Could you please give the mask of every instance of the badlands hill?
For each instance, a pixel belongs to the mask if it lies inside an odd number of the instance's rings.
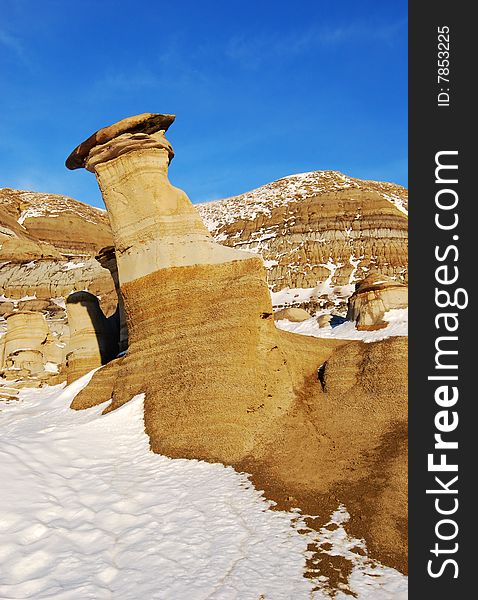
[[[54,247],[58,252],[67,256],[75,256],[94,255],[98,250],[112,242],[108,218],[105,212],[62,195],[24,191],[2,188],[0,192],[0,242],[3,251],[0,256],[4,257],[5,243],[10,239],[27,239],[44,242]],[[17,260],[21,260],[25,256],[20,242],[17,246],[18,251]]]
[[[399,185],[351,178],[336,171],[315,171],[286,177],[239,196],[199,205],[200,214],[217,241],[237,248],[261,253],[267,263],[269,284],[274,292],[289,288],[309,289],[309,294],[303,292],[294,300],[294,294],[276,296],[277,305],[290,303],[297,304],[309,300],[307,308],[328,308],[334,305],[343,308],[343,300],[352,294],[354,282],[363,279],[371,269],[406,282],[408,261],[407,252],[407,190]]]
[[[57,314],[63,299],[73,291],[89,289],[94,293],[104,297],[104,303],[111,295],[111,301],[115,303],[114,287],[109,272],[101,267],[95,256],[101,248],[113,244],[107,214],[103,211],[64,196],[2,188],[0,192],[0,293],[3,297],[0,307],[0,315],[11,311],[12,306],[22,309],[43,310]]]

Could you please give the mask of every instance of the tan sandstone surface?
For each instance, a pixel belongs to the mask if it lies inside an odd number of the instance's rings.
[[[95,173],[107,207],[112,230],[129,337],[128,352],[99,370],[85,389],[73,400],[72,408],[81,409],[112,399],[106,411],[113,410],[140,393],[145,393],[145,426],[153,450],[170,456],[219,461],[251,472],[255,483],[281,505],[298,506],[323,521],[342,501],[352,512],[351,527],[367,537],[374,555],[391,565],[406,570],[406,541],[404,537],[406,481],[403,458],[403,425],[406,419],[406,341],[399,338],[373,344],[317,339],[279,331],[275,326],[264,264],[260,256],[222,245],[213,240],[185,193],[168,183],[168,165],[172,155],[161,115],[142,115],[100,130],[108,132],[105,138],[95,134],[71,153],[67,163],[72,169],[84,166]],[[376,190],[359,195],[363,212],[371,204],[383,206],[380,217],[384,232],[401,231],[400,210]],[[333,193],[334,211],[342,201],[341,190]]]

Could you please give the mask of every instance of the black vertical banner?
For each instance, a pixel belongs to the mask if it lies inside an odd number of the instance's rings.
[[[410,170],[410,243],[409,420],[410,475],[409,496],[410,523],[409,542],[410,599],[433,600],[477,597],[474,581],[477,575],[475,542],[478,538],[475,513],[477,505],[473,490],[477,470],[473,465],[477,455],[478,437],[476,415],[478,367],[476,338],[478,330],[472,286],[478,270],[475,257],[478,242],[477,213],[477,192],[471,189],[472,180],[478,177],[478,168],[472,164],[478,157],[471,144],[477,132],[475,114],[471,109],[476,85],[476,26],[472,17],[473,3],[436,1],[431,3],[415,1],[409,3],[409,162]]]

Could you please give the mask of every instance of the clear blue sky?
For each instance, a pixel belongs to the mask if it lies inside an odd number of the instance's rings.
[[[407,1],[305,0],[286,2],[279,0],[81,0],[0,0],[0,186],[62,193],[101,207],[101,198],[94,176],[86,171],[67,171],[63,164],[71,149],[99,128],[127,116],[143,112],[176,113],[176,121],[167,134],[177,153],[170,170],[171,181],[184,189],[195,202],[238,194],[289,174],[320,169],[336,169],[356,177],[391,181],[407,185]]]

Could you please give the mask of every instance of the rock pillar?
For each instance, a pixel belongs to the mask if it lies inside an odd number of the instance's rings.
[[[69,384],[91,370],[105,364],[117,355],[118,343],[105,316],[100,307],[98,298],[89,292],[82,291],[73,293],[67,298],[66,306],[70,331],[70,336],[67,357],[67,379]]]
[[[293,387],[284,353],[279,344],[263,261],[259,256],[220,245],[214,241],[185,192],[173,186],[168,179],[168,167],[174,152],[164,135],[174,116],[145,114],[121,121],[96,133],[73,152],[66,163],[70,168],[85,167],[96,175],[108,212],[113,233],[121,292],[124,300],[130,346],[121,368],[121,383],[114,387],[111,408],[117,407],[138,393],[145,392],[145,423],[154,449],[171,455],[201,457],[230,462],[244,457],[269,436],[272,422],[282,416],[294,399]]]

